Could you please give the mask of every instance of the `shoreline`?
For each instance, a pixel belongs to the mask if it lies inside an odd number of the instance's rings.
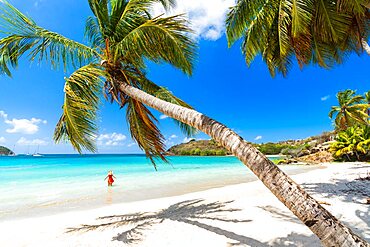
[[[125,178],[121,178],[111,187],[101,186],[98,191],[87,195],[69,199],[64,198],[63,200],[57,198],[54,200],[32,205],[17,207],[14,209],[5,211],[0,210],[0,223],[3,221],[40,217],[79,210],[88,210],[100,208],[105,206],[149,200],[154,199],[159,199],[167,197],[180,196],[191,193],[201,192],[226,186],[253,182],[259,180],[246,166],[242,166],[237,170],[216,170],[219,172],[209,171],[208,176],[200,175],[194,169],[191,174],[184,174],[177,177],[177,181],[171,180],[167,182],[168,176],[162,176],[156,173],[151,174],[145,174],[145,180],[151,181],[150,192],[145,188],[130,188],[129,186],[140,186],[141,182],[144,178],[140,176],[136,177],[134,181],[129,180]],[[292,165],[283,165],[279,166],[283,171],[290,175],[294,175],[303,173],[322,168],[321,165],[303,166],[294,164]],[[173,176],[177,174],[175,169]],[[226,176],[222,176],[223,172]]]
[[[0,245],[5,245],[11,243],[15,246],[42,246],[43,242],[50,246],[121,246],[125,244],[133,244],[137,246],[266,246],[272,245],[307,246],[320,246],[318,239],[267,190],[260,181],[255,181],[176,196],[140,201],[116,204],[95,209],[74,211],[47,216],[5,221],[0,223],[0,231],[8,234],[0,234]],[[356,179],[370,170],[370,163],[357,163],[323,164],[323,169],[318,169],[293,176],[294,180],[303,186],[317,201],[325,202],[324,206],[337,218],[366,240],[370,241],[370,206],[363,203],[364,194],[370,193],[369,182]],[[103,223],[109,226],[94,228],[89,231],[78,229],[82,225],[98,225]],[[140,220],[145,212],[148,220]],[[120,217],[100,218],[113,215],[121,215]],[[66,233],[69,228],[74,228],[74,232]],[[113,221],[119,223],[110,225]],[[18,237],[21,232],[22,238]]]

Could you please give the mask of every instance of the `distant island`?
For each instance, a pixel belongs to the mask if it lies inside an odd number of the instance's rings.
[[[15,155],[15,153],[13,151],[6,147],[2,146],[0,146],[0,156],[8,156]]]
[[[286,161],[297,161],[310,162],[312,163],[329,161],[333,159],[331,154],[328,150],[331,142],[335,136],[333,132],[325,132],[320,135],[311,137],[301,140],[288,140],[275,143],[272,142],[260,144],[250,143],[265,155],[281,155],[287,157]],[[197,140],[193,139],[188,142],[176,145],[171,147],[167,151],[169,155],[184,156],[220,156],[231,155],[231,152],[227,150],[214,140]]]

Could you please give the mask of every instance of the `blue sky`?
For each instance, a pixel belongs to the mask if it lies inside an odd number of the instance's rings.
[[[251,67],[247,68],[237,44],[228,50],[224,32],[223,19],[228,7],[234,0],[206,0],[200,1],[190,0],[181,2],[174,12],[187,12],[196,30],[199,47],[197,62],[192,78],[187,76],[167,65],[149,64],[148,77],[159,84],[169,88],[173,93],[187,102],[201,112],[227,125],[249,141],[263,142],[302,138],[319,134],[324,131],[332,130],[332,122],[327,116],[331,106],[337,104],[335,94],[340,90],[349,88],[361,93],[370,90],[370,80],[367,73],[370,62],[370,57],[366,55],[351,55],[344,64],[328,70],[313,66],[305,67],[302,72],[296,64],[286,79],[279,76],[272,78],[261,58],[257,57]],[[22,59],[17,70],[13,70],[13,78],[0,77],[0,144],[13,148],[18,153],[36,152],[37,147],[41,153],[74,153],[70,145],[55,145],[52,140],[54,128],[60,116],[63,99],[64,77],[69,75],[51,69],[49,63],[31,64],[26,59]],[[91,15],[87,1],[66,0],[62,1],[50,0],[14,0],[10,2],[32,18],[41,26],[47,29],[58,32],[72,39],[83,42],[84,23],[87,17]],[[139,147],[131,140],[125,121],[125,111],[114,105],[102,101],[98,124],[100,131],[98,141],[99,153],[140,153]],[[168,146],[183,142],[185,138],[170,119],[161,117],[160,113],[156,112],[162,132],[167,138]],[[200,134],[195,138],[208,139],[206,135]]]

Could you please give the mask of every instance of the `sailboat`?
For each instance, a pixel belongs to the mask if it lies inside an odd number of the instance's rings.
[[[36,157],[42,157],[43,155],[39,153],[39,146],[38,144],[37,152],[36,152],[31,156]]]

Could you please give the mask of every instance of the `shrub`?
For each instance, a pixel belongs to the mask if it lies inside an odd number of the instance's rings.
[[[343,131],[339,132],[335,139],[335,142],[330,145],[330,150],[333,154],[334,158],[338,160],[349,161],[370,161],[370,126],[356,126],[354,127],[350,127]]]

